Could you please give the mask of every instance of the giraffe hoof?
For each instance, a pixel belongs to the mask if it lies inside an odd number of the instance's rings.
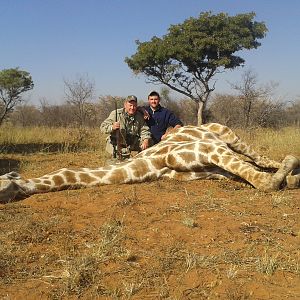
[[[295,189],[299,187],[300,187],[300,168],[296,168],[298,169],[295,169],[286,177],[287,189]]]
[[[267,184],[264,185],[261,189],[265,191],[275,191],[279,189],[282,182],[285,181],[289,173],[293,171],[294,169],[298,167],[299,163],[299,160],[295,157],[291,155],[287,155],[284,159],[281,164],[281,166],[278,170],[272,177],[271,181]],[[291,184],[289,185],[293,186],[295,184],[291,182],[294,180],[290,180]]]
[[[287,189],[294,189],[298,188],[299,184],[300,178],[297,178],[297,176],[289,175],[286,178],[287,185]]]

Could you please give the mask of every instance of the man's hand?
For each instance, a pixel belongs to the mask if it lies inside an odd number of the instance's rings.
[[[142,115],[143,113],[143,116],[144,120],[148,120],[150,119],[150,115],[146,109],[144,107],[139,106],[137,107],[137,111],[139,111]]]
[[[169,133],[164,133],[166,134],[162,135],[161,140],[164,140],[168,134]]]
[[[112,129],[115,130],[120,129],[120,122],[114,122],[112,126]]]
[[[144,150],[148,148],[149,146],[149,141],[150,140],[146,139],[142,142],[141,146],[141,150]]]
[[[181,125],[176,125],[174,128],[170,129],[167,130],[166,133],[162,135],[161,140],[164,140],[167,136],[169,134],[175,130],[176,129],[182,127]]]
[[[144,109],[143,112],[143,116],[145,120],[149,120],[150,119],[150,115],[146,109]]]

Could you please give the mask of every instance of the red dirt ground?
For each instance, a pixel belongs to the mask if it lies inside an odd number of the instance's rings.
[[[216,181],[208,180],[185,182],[160,180],[155,182],[139,184],[102,186],[85,189],[34,195],[24,200],[0,206],[0,299],[233,299],[300,299],[300,256],[299,225],[300,190],[295,190],[266,193],[258,191],[249,186],[231,181]],[[95,152],[72,154],[39,154],[26,156],[9,155],[6,159],[15,159],[21,162],[21,173],[24,177],[39,176],[62,167],[87,166],[93,167],[104,164]]]

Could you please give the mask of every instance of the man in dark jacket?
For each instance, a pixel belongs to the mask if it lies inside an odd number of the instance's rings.
[[[178,128],[184,125],[175,115],[175,114],[168,109],[160,105],[160,97],[159,92],[153,91],[148,94],[148,101],[149,105],[145,107],[145,108],[149,115],[149,117],[146,121],[150,129],[153,144],[156,144],[166,137],[167,133],[166,134],[168,127]]]

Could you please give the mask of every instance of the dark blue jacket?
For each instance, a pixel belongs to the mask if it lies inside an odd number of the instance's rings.
[[[150,116],[150,119],[146,121],[148,126],[149,126],[153,141],[155,144],[159,142],[160,142],[161,138],[168,128],[169,127],[176,127],[174,126],[179,125],[183,126],[183,123],[169,110],[168,109],[161,106],[155,111],[153,113],[153,111],[150,106],[146,106],[145,108],[148,112]]]

